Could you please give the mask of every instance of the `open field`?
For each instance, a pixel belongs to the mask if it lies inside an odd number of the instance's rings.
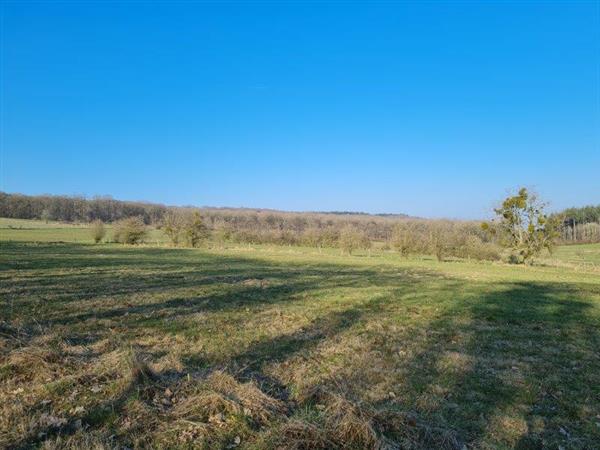
[[[596,244],[583,244],[579,245],[568,245],[559,247],[554,255],[556,259],[560,261],[584,265],[600,267],[600,245]]]
[[[0,239],[12,241],[41,242],[59,242],[82,243],[92,243],[93,241],[87,224],[72,224],[52,221],[46,222],[37,220],[0,218]],[[150,244],[165,244],[168,240],[161,231],[150,227],[147,239]],[[107,236],[104,240],[108,241],[112,240],[112,226],[106,225]]]
[[[244,246],[205,250],[126,246],[110,244],[92,245],[85,227],[31,225],[30,230],[8,229],[8,221],[0,222],[0,447],[91,448],[155,447],[160,448],[505,448],[600,449],[600,245],[562,247],[536,267],[459,260],[441,263],[429,257],[404,259],[392,253],[340,257],[339,251],[284,247]]]

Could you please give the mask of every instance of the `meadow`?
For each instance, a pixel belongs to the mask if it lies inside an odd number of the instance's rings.
[[[600,449],[600,244],[564,246],[530,266],[459,259],[441,262],[430,256],[403,257],[386,250],[343,255],[336,249],[234,244],[195,249],[168,248],[159,230],[153,230],[147,245],[92,244],[87,226],[0,219],[0,448],[201,448],[510,449]]]

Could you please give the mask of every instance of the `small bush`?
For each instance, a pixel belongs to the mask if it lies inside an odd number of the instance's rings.
[[[209,228],[204,223],[198,211],[197,212],[170,210],[165,215],[162,222],[162,230],[169,238],[174,246],[178,246],[183,240],[184,246],[197,247],[210,236]]]
[[[477,235],[468,235],[462,239],[461,250],[456,256],[467,258],[471,258],[479,260],[497,260],[501,259],[499,248],[493,244],[483,242]]]
[[[191,216],[187,217],[183,226],[184,235],[186,240],[187,244],[192,247],[197,247],[205,240],[209,237],[209,231],[205,224],[204,224],[200,215],[198,212],[194,212]]]
[[[450,256],[453,245],[452,241],[454,236],[451,229],[450,230],[451,225],[444,222],[434,222],[430,228],[428,244],[430,253],[435,255],[438,261],[444,261],[446,256]]]
[[[498,246],[485,237],[489,236],[476,224],[469,222],[455,222],[444,220],[435,221],[406,221],[396,224],[391,234],[390,245],[403,256],[407,256],[411,254],[428,253],[436,256],[439,261],[444,261],[447,257],[470,258],[481,260],[497,260],[501,258]]]
[[[214,237],[216,241],[220,243],[224,243],[232,240],[232,239],[234,232],[232,228],[230,226],[226,225],[220,225],[215,229],[214,233]]]
[[[323,238],[322,234],[319,229],[315,227],[312,227],[305,230],[304,231],[301,237],[301,242],[305,245],[311,247],[321,248],[323,244]]]
[[[181,235],[183,230],[184,222],[184,218],[182,214],[176,211],[170,210],[164,215],[162,223],[162,229],[164,233],[168,236],[174,246],[177,246],[179,243]]]
[[[115,242],[126,244],[137,244],[143,241],[147,234],[146,226],[142,218],[138,216],[139,217],[132,217],[120,220],[114,224],[114,233],[113,237]]]
[[[40,218],[42,220],[46,223],[48,223],[51,219],[51,215],[49,210],[48,209],[44,209],[41,213]]]
[[[521,264],[523,263],[523,259],[518,255],[514,253],[510,253],[507,258],[507,262],[510,264]]]
[[[339,245],[342,250],[350,255],[353,251],[357,249],[371,249],[371,243],[367,236],[361,231],[352,227],[346,227],[340,232],[339,241]]]
[[[409,222],[399,223],[393,228],[392,235],[391,244],[395,250],[399,252],[403,256],[407,256],[412,253],[416,253],[417,251],[418,235],[413,224]]]
[[[93,222],[92,222],[90,230],[93,239],[96,244],[100,242],[105,236],[106,234],[106,230],[104,226],[104,224],[101,220],[97,220]]]

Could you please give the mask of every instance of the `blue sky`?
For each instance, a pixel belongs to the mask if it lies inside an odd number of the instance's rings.
[[[511,189],[524,185],[534,188],[556,208],[600,202],[600,2],[462,2],[310,3],[180,3],[23,2],[2,4],[2,99],[1,190],[8,192],[99,195],[176,204],[261,207],[291,210],[351,210],[373,212],[402,212],[418,216],[480,218]]]

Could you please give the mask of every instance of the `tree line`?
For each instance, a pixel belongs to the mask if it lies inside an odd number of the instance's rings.
[[[0,192],[0,217],[23,219],[39,219],[37,220],[86,223],[98,220],[108,223],[131,217],[141,217],[145,224],[156,224],[160,222],[167,210],[166,206],[158,204],[116,200],[110,197],[96,197],[89,199],[76,196],[63,196],[45,195],[33,196]]]
[[[600,205],[594,206],[591,205],[578,208],[569,208],[565,210],[557,215],[562,221],[562,226],[560,232],[560,239],[566,243],[595,243],[600,242]]]
[[[113,223],[113,240],[126,243],[142,242],[146,235],[145,227],[150,225],[163,230],[174,246],[198,246],[208,242],[228,242],[244,244],[266,244],[308,246],[321,249],[326,247],[339,248],[348,253],[358,250],[370,251],[372,247],[397,251],[404,255],[428,253],[443,259],[449,257],[462,257],[480,259],[499,259],[511,233],[510,228],[501,229],[501,220],[484,225],[474,221],[454,221],[408,218],[401,215],[381,215],[338,213],[302,213],[257,209],[171,207],[159,204],[115,200],[109,197],[90,198],[44,195],[40,196],[0,193],[0,217],[94,223],[95,234],[102,240],[105,234],[103,223]],[[553,226],[552,241],[575,242],[600,242],[600,225],[594,222],[570,224],[568,217],[584,217],[591,220],[596,207],[570,208],[563,214],[544,216]],[[538,203],[535,197],[524,191],[513,197],[507,205],[511,208],[526,206],[531,209],[524,212],[523,222],[544,230],[544,225],[532,222],[526,216],[542,211],[544,205]],[[522,233],[515,242],[522,247],[528,242],[532,245],[542,235],[538,232],[527,236]],[[495,212],[500,218],[512,212],[500,208]],[[528,206],[527,202],[534,202],[535,206]]]
[[[557,239],[560,225],[559,218],[545,214],[545,204],[538,199],[536,195],[523,188],[516,194],[505,199],[499,207],[494,210],[496,218],[490,222],[481,223],[462,221],[399,219],[394,220],[379,217],[351,216],[328,217],[318,214],[278,213],[244,212],[219,210],[205,211],[203,216],[198,209],[174,208],[167,211],[159,226],[174,246],[198,247],[209,240],[219,242],[231,241],[241,243],[302,245],[316,247],[337,247],[349,254],[358,249],[370,251],[376,241],[381,249],[393,249],[405,256],[413,254],[434,254],[440,262],[449,257],[470,258],[485,260],[501,260],[503,247],[510,263],[529,263],[544,250],[552,251]],[[117,242],[136,243],[138,239],[122,239],[123,233],[135,235],[135,230],[144,224],[131,218],[116,223]]]
[[[592,206],[594,205],[589,205],[583,207],[575,208],[575,207],[566,209],[559,214],[563,217],[565,222],[571,222],[577,224],[600,223],[600,205]]]

